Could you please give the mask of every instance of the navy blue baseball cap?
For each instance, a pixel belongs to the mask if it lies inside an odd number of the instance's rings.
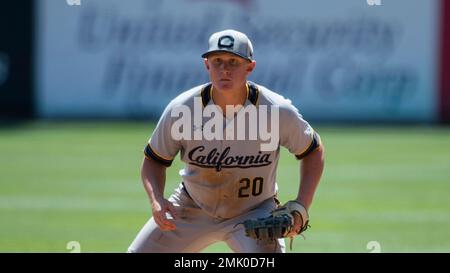
[[[206,59],[209,54],[216,52],[226,52],[231,53],[251,61],[253,60],[253,47],[251,42],[245,34],[235,30],[229,29],[212,34],[209,39],[209,47],[208,51],[201,56]]]

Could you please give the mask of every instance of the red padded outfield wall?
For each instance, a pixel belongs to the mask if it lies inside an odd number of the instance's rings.
[[[439,85],[440,91],[440,118],[442,123],[450,123],[450,1],[446,0],[442,0],[441,3],[442,10],[441,21],[441,45],[440,68],[440,81]]]

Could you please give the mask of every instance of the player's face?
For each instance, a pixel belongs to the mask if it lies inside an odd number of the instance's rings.
[[[255,66],[255,61],[251,62],[245,59],[233,54],[227,53],[214,53],[210,55],[205,60],[205,64],[210,76],[210,80],[215,87],[221,90],[236,90],[240,88],[245,85],[248,76],[253,70]]]

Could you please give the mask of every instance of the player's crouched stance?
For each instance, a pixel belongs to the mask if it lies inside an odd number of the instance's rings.
[[[209,40],[209,50],[202,55],[211,83],[196,87],[181,94],[168,105],[161,117],[146,147],[141,171],[143,184],[151,202],[153,216],[145,225],[129,247],[128,252],[198,252],[217,241],[224,241],[234,252],[285,252],[284,238],[294,236],[304,231],[308,225],[308,211],[324,168],[324,150],[319,136],[303,118],[290,101],[262,86],[246,81],[255,66],[252,44],[245,34],[232,30],[225,30],[212,35]],[[272,127],[277,134],[276,146],[272,149],[262,149],[265,141],[260,133],[256,138],[243,140],[236,137],[236,131],[230,130],[229,126],[246,107],[278,109],[279,123]],[[194,111],[199,104],[203,110],[214,108],[220,110],[217,125],[223,125],[223,138],[175,138],[173,128],[180,120],[178,116],[173,114],[175,109],[185,108]],[[276,173],[280,152],[280,145],[285,147],[300,160],[300,185],[296,199],[280,207],[275,197],[277,192]],[[168,200],[164,198],[166,171],[179,151],[182,160],[186,165],[180,172],[183,181]],[[202,117],[202,124],[188,123],[194,135],[207,129],[208,115]],[[242,106],[236,115],[228,116],[227,106]],[[256,120],[248,120],[246,127],[248,134]],[[196,119],[193,115],[185,118]]]

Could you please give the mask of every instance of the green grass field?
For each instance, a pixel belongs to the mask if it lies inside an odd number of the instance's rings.
[[[140,166],[143,155],[142,150],[152,131],[153,125],[142,123],[48,123],[40,122],[0,127],[0,252],[69,252],[66,246],[69,241],[80,241],[82,252],[125,252],[128,246],[150,215],[151,210],[140,180]],[[326,163],[325,172],[310,212],[312,227],[305,233],[306,239],[296,238],[292,252],[371,252],[366,247],[369,241],[378,241],[382,252],[450,252],[450,129],[425,127],[333,127],[317,126],[326,147]],[[295,197],[298,181],[298,162],[283,149],[278,175],[281,201],[286,201]],[[182,165],[178,160],[169,171],[166,192],[167,196],[179,182],[178,171]],[[225,244],[214,244],[204,252],[231,252]]]

